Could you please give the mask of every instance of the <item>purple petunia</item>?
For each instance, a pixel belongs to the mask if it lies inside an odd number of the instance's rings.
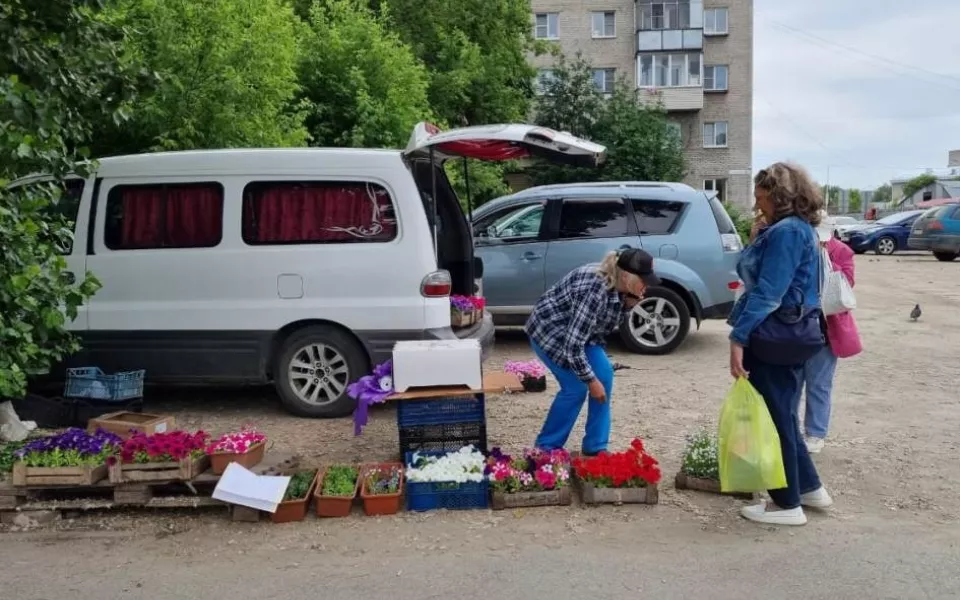
[[[458,295],[450,296],[450,304],[453,309],[462,313],[469,313],[475,310],[475,304],[469,297]]]
[[[73,451],[83,455],[94,456],[100,454],[110,447],[119,446],[122,442],[119,436],[99,428],[91,434],[81,428],[71,428],[59,434],[33,440],[18,450],[15,454],[16,458],[22,459],[29,454],[42,453],[58,450],[62,452]]]

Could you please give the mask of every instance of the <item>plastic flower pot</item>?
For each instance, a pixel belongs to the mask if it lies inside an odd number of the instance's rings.
[[[318,482],[320,472],[317,471],[310,486],[304,496],[300,499],[283,501],[278,505],[276,511],[271,514],[271,521],[275,523],[284,523],[304,520],[308,510],[308,506]]]
[[[536,377],[525,375],[521,381],[525,392],[542,392],[546,390],[547,383],[546,376]]]
[[[364,511],[367,516],[390,515],[399,512],[404,489],[404,472],[402,463],[384,463],[380,464],[365,465],[361,470],[361,497],[363,501]],[[397,492],[392,494],[373,494],[368,491],[366,480],[370,471],[377,469],[388,470],[395,467],[399,472],[399,476]]]
[[[323,482],[326,475],[326,469],[322,476],[318,478],[318,482],[316,486],[314,494],[315,498],[315,507],[316,515],[320,517],[346,517],[350,514],[353,502],[358,492],[361,480],[361,474],[359,473],[352,492],[348,495],[340,496],[331,496],[322,494],[323,486]]]
[[[210,455],[210,465],[213,474],[218,475],[222,474],[230,463],[237,463],[248,469],[260,463],[264,458],[266,442],[260,442],[253,445],[244,453],[215,453]]]

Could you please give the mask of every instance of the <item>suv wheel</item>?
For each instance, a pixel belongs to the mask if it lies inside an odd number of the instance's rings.
[[[934,252],[933,254],[938,261],[947,262],[952,262],[958,257],[958,253],[944,252]]]
[[[334,327],[321,325],[308,327],[295,332],[282,343],[273,370],[275,385],[282,402],[289,411],[299,416],[318,418],[342,417],[351,414],[357,402],[346,394],[347,385],[366,373],[368,361],[362,348],[350,335]]]
[[[667,288],[655,287],[648,290],[645,296],[623,320],[619,329],[620,335],[627,348],[633,352],[650,355],[663,355],[671,353],[682,343],[689,331],[691,317],[688,306],[677,293]]]
[[[881,255],[893,255],[897,249],[897,242],[893,237],[885,236],[877,240],[875,247],[876,254]]]

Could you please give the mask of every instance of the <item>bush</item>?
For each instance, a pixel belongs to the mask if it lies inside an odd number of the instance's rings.
[[[753,224],[753,219],[749,214],[745,214],[741,208],[729,202],[724,202],[723,205],[734,224],[743,244],[749,243],[751,231]]]

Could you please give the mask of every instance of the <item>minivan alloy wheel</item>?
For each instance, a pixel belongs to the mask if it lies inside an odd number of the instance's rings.
[[[295,353],[289,363],[288,376],[289,385],[298,398],[311,405],[320,406],[332,403],[340,397],[350,380],[349,366],[345,357],[332,347],[319,343],[312,343],[301,348]]]
[[[657,348],[665,346],[674,340],[680,331],[681,321],[679,310],[673,303],[664,298],[646,298],[635,306],[628,319],[631,334],[638,343],[646,347]]]

